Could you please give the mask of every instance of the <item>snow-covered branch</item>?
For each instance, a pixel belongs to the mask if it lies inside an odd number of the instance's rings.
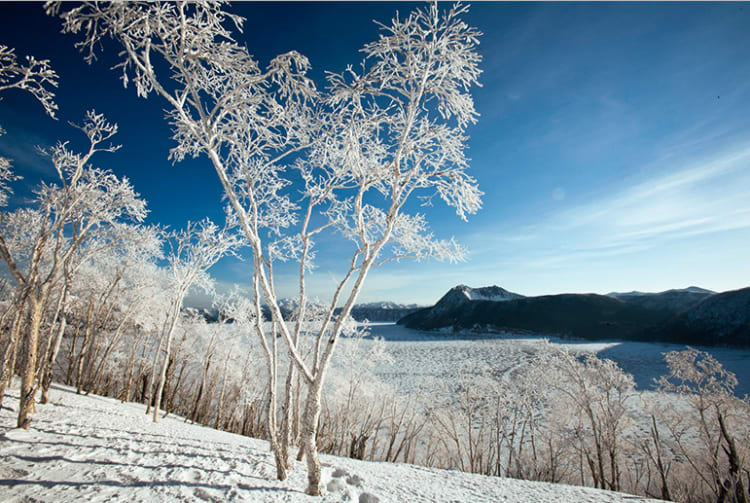
[[[14,49],[4,45],[0,44],[0,92],[13,88],[28,91],[41,103],[45,111],[50,117],[54,118],[58,107],[54,100],[54,93],[50,88],[58,87],[58,74],[51,68],[49,60],[39,60],[32,56],[26,56],[25,64],[19,62]]]

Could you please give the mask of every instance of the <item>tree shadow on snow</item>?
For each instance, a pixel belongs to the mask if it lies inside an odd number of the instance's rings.
[[[275,491],[302,494],[302,491],[279,487],[258,487],[240,483],[237,486],[224,484],[213,484],[168,480],[137,480],[124,482],[116,480],[84,481],[75,481],[12,479],[0,479],[0,487],[13,487],[17,485],[38,485],[48,488],[52,488],[60,486],[80,487],[103,486],[111,486],[124,488],[143,487],[180,487],[201,488],[219,490],[230,490],[234,489],[247,490],[267,490],[272,488]]]
[[[156,448],[168,445],[178,448],[170,450],[157,448],[148,450],[134,449],[122,446],[115,446],[106,443],[89,445],[60,441],[36,441],[14,440],[18,442],[23,442],[31,444],[47,444],[51,446],[66,446],[78,449],[105,450],[113,451],[121,455],[129,453],[148,459],[154,456],[163,455],[182,456],[190,458],[201,458],[214,461],[222,461],[228,463],[234,463],[238,466],[251,462],[255,464],[264,464],[275,469],[273,464],[265,460],[253,457],[240,457],[237,452],[225,451],[235,455],[216,454],[216,450],[203,446],[189,446],[152,440],[137,439],[132,441],[136,444],[154,444]],[[38,425],[33,430],[52,435],[61,435],[65,437],[76,437],[88,440],[94,439],[110,442],[114,440],[131,440],[127,437],[120,437],[115,439],[94,434],[74,433],[61,433],[51,429],[46,429]],[[232,470],[225,471],[209,469],[198,466],[178,465],[166,465],[144,466],[144,468],[181,467],[227,474]],[[130,465],[127,463],[120,463],[108,461],[90,460],[91,463]],[[79,461],[64,459],[64,461],[85,463],[88,461]],[[68,422],[67,425],[78,426]],[[134,464],[130,466],[140,466]]]

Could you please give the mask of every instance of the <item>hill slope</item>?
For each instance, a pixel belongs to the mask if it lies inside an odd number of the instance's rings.
[[[374,303],[355,304],[351,312],[351,317],[358,321],[362,321],[367,320],[373,322],[394,322],[411,313],[419,309],[418,305],[412,304],[407,305],[388,302],[372,302]]]
[[[640,292],[620,293],[611,293],[607,295],[624,301],[632,305],[635,305],[649,309],[655,309],[662,310],[665,315],[675,315],[693,307],[705,299],[715,294],[716,292],[692,286],[685,289],[674,289],[656,293],[644,293]]]
[[[448,291],[433,307],[420,310],[402,318],[398,323],[412,329],[429,330],[449,328],[454,330],[487,329],[569,336],[590,339],[609,339],[613,338],[712,345],[721,344],[739,346],[750,346],[750,288],[719,294],[697,287],[654,293],[632,292],[603,295],[589,294],[567,294],[527,297],[509,293],[497,301],[488,297],[467,295],[466,291],[482,291],[461,285]]]
[[[323,455],[323,482],[329,489],[323,497],[310,497],[303,493],[306,477],[303,463],[293,462],[289,477],[284,483],[274,480],[275,468],[266,442],[184,423],[181,418],[167,417],[157,424],[152,423],[141,405],[120,403],[114,399],[77,395],[67,387],[53,386],[51,404],[40,406],[29,431],[8,428],[14,423],[14,412],[5,406],[0,413],[0,424],[4,433],[0,438],[0,493],[4,501],[163,501],[340,502],[436,502],[441,501],[543,503],[589,502],[618,503],[649,500],[612,492],[570,486],[521,481],[399,464],[365,462]],[[6,399],[11,405],[18,393],[14,388]]]
[[[459,330],[479,327],[490,327],[497,330],[524,331],[547,334],[555,334],[587,338],[596,338],[606,331],[612,337],[631,337],[646,325],[654,322],[655,316],[650,311],[612,297],[592,294],[566,294],[512,299],[501,302],[485,300],[468,301],[461,303],[452,302],[454,298],[453,289],[433,307],[418,311],[401,319],[399,323],[409,328],[422,329],[435,329],[449,326]]]
[[[750,346],[750,287],[738,290],[725,292],[708,297],[681,313],[667,324],[663,331],[670,340],[682,340],[687,343],[698,344],[725,344]]]

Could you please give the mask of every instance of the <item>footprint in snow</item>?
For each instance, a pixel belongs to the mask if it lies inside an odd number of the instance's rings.
[[[341,468],[336,468],[332,474],[333,479],[346,478],[346,483],[350,485],[358,487],[362,487],[365,480],[358,475],[354,474],[350,475],[347,471]]]
[[[348,476],[348,472],[345,470],[341,468],[337,468],[332,472],[332,477],[337,478],[344,477]]]
[[[5,467],[0,466],[0,477],[7,479],[18,479],[26,477],[29,473],[28,471],[21,469],[17,469]]]
[[[348,484],[357,487],[362,487],[364,480],[359,476],[355,474],[348,477],[347,476],[346,483]]]
[[[332,478],[325,487],[328,493],[339,493],[339,501],[344,502],[352,501],[354,499],[352,493],[350,489],[341,478]]]
[[[210,494],[205,490],[201,488],[198,488],[194,490],[194,495],[195,497],[205,501],[216,502],[223,501],[220,499],[215,497]]]
[[[138,478],[125,473],[120,473],[116,476],[124,485],[129,486],[135,486],[140,484],[141,480]]]
[[[328,492],[333,492],[342,491],[347,488],[346,484],[339,478],[334,478],[328,482],[326,488]]]

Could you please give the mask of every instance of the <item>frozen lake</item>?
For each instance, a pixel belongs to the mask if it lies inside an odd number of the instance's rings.
[[[494,374],[509,375],[532,357],[542,338],[524,335],[505,334],[499,335],[444,334],[411,330],[395,324],[372,324],[370,337],[375,336],[385,339],[388,353],[394,358],[391,363],[380,363],[375,370],[382,379],[404,392],[434,389],[437,382],[456,382],[461,373],[473,374],[488,370]],[[580,341],[550,337],[550,342],[564,346],[575,352],[594,352],[598,357],[614,360],[627,372],[633,375],[640,389],[650,389],[655,378],[665,374],[667,370],[662,354],[669,351],[684,349],[685,345],[622,341]],[[695,347],[710,353],[728,369],[736,374],[739,382],[736,391],[739,396],[750,394],[750,350],[722,348]]]

